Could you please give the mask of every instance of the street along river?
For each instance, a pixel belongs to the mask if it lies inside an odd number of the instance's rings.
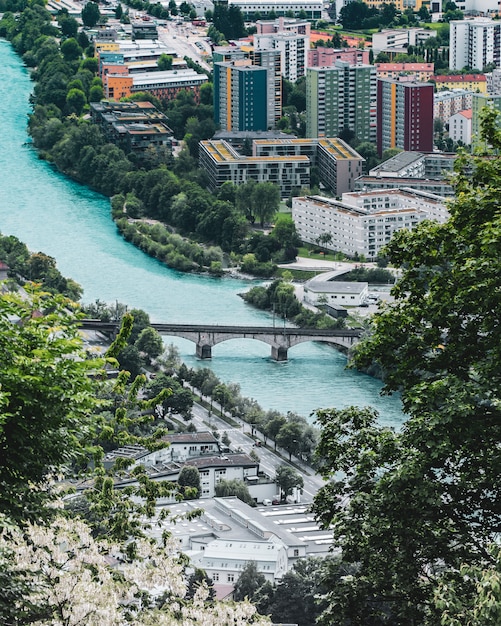
[[[77,281],[84,288],[83,303],[98,299],[110,303],[121,302],[148,312],[153,322],[272,326],[271,316],[247,306],[238,295],[252,286],[253,282],[227,278],[221,279],[175,272],[148,257],[121,238],[111,220],[109,200],[55,172],[49,164],[40,160],[30,144],[26,129],[30,109],[29,98],[33,85],[26,70],[8,42],[0,40],[0,228],[2,235],[15,235],[34,252],[41,251],[54,257],[61,272]],[[240,383],[243,395],[256,399],[263,408],[297,412],[307,417],[317,408],[372,405],[379,411],[382,423],[398,427],[404,419],[398,397],[380,397],[381,383],[370,377],[345,368],[346,358],[327,344],[303,343],[289,350],[289,361],[282,363],[271,362],[269,345],[253,340],[232,340],[215,346],[212,361],[197,361],[194,344],[184,340],[175,340],[183,359],[189,367],[209,366],[223,382]]]

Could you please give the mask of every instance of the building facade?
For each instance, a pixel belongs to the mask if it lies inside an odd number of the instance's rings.
[[[292,32],[281,32],[277,33],[254,35],[254,48],[256,51],[263,50],[280,50],[281,75],[289,81],[294,82],[305,75],[306,70],[307,52],[309,48],[309,36]]]
[[[444,125],[448,122],[449,118],[462,110],[471,109],[472,105],[472,97],[475,92],[464,89],[456,89],[449,91],[441,91],[434,94],[434,119],[440,119]]]
[[[493,63],[497,68],[501,67],[501,25],[498,21],[482,18],[478,18],[470,20],[451,20],[450,28],[449,69],[475,68],[481,71],[489,64]]]
[[[303,0],[299,3],[295,0],[227,0],[228,6],[236,6],[240,9],[245,20],[253,20],[266,19],[271,13],[274,18],[279,17],[286,17],[290,15],[296,18],[305,19],[310,21],[321,19],[322,16],[323,4],[320,0]]]
[[[214,63],[214,115],[216,124],[223,130],[248,131],[263,131],[268,129],[268,92],[267,83],[268,73],[266,68],[253,65],[248,61]]]
[[[431,152],[433,148],[433,106],[434,88],[432,84],[426,83],[401,82],[388,79],[378,79],[377,88],[377,146],[380,157],[386,149],[399,148],[405,151],[420,151]]]
[[[310,172],[312,165],[317,167],[321,186],[337,195],[354,189],[355,181],[362,173],[364,159],[354,150],[339,138],[325,138],[321,139],[297,139],[257,140],[253,142],[253,156],[245,156],[241,154],[225,141],[201,141],[199,147],[199,165],[209,175],[209,186],[214,190],[228,181],[238,185],[253,179],[258,182],[271,182],[279,186],[281,198],[289,198],[293,192],[310,186]]]
[[[331,67],[313,67],[307,69],[306,82],[306,136],[311,137],[336,137],[345,129],[352,131],[361,142],[369,141],[374,142],[376,134],[376,111],[375,107],[376,91],[376,71],[374,66],[368,65],[352,65],[345,61],[336,60],[335,65]]]
[[[334,65],[337,60],[345,61],[353,65],[365,65],[369,64],[369,49],[347,48],[337,49],[320,46],[308,50],[307,63],[307,67],[330,67]]]
[[[434,219],[443,223],[448,216],[444,198],[412,189],[377,190],[343,194],[342,201],[318,196],[299,197],[292,200],[292,216],[298,234],[302,241],[309,243],[316,243],[319,237],[326,233],[331,234],[331,240],[324,245],[329,249],[341,252],[351,257],[362,256],[369,259],[375,259],[383,247],[388,244],[394,232],[405,228],[411,230],[424,219]]]
[[[448,123],[448,130],[450,138],[457,142],[461,142],[465,145],[470,145],[472,138],[472,109],[468,109],[459,112],[449,118]]]
[[[501,113],[501,95],[473,94],[472,99],[471,141],[473,148],[481,145],[480,137],[481,113],[485,107],[491,108]]]

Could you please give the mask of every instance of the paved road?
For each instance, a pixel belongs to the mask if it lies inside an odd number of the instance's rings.
[[[211,67],[204,59],[206,55],[202,53],[212,54],[209,44],[205,41],[205,33],[206,29],[194,28],[189,21],[179,25],[174,21],[169,21],[166,25],[158,27],[159,40],[171,48],[176,51],[177,56],[181,58],[188,57],[200,64],[205,69],[211,71]],[[200,47],[196,45],[198,42]]]
[[[240,449],[248,454],[254,449],[260,459],[260,469],[273,478],[278,467],[284,464],[289,465],[300,472],[303,476],[304,484],[302,502],[311,502],[318,489],[324,484],[323,479],[310,468],[293,456],[293,463],[288,463],[285,451],[283,458],[264,446],[258,447],[254,445],[256,439],[264,440],[257,433],[253,438],[250,433],[250,426],[241,420],[239,428],[232,427],[226,422],[213,414],[209,417],[208,411],[199,404],[194,404],[192,412],[193,416],[193,422],[198,430],[205,430],[209,428],[213,430],[218,430],[221,434],[226,432],[231,441],[231,449]]]

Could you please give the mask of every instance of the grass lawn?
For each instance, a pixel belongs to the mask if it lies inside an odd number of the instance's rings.
[[[349,259],[347,259],[342,255],[338,253],[330,252],[325,253],[321,252],[317,253],[313,250],[320,250],[317,246],[313,249],[305,246],[301,246],[298,250],[298,256],[308,258],[319,260],[340,261],[349,262]]]

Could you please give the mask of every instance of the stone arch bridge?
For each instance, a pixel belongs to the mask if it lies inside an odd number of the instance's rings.
[[[252,339],[266,343],[271,346],[271,359],[278,361],[287,361],[289,348],[307,341],[316,341],[329,343],[346,352],[360,340],[363,329],[345,329],[325,330],[283,327],[266,327],[232,326],[193,324],[194,325],[180,324],[152,323],[151,326],[157,330],[161,335],[182,337],[195,343],[197,357],[204,359],[212,358],[212,347],[222,342],[232,339]],[[115,333],[119,327],[116,322],[101,322],[97,320],[83,320],[81,323],[83,328]]]

